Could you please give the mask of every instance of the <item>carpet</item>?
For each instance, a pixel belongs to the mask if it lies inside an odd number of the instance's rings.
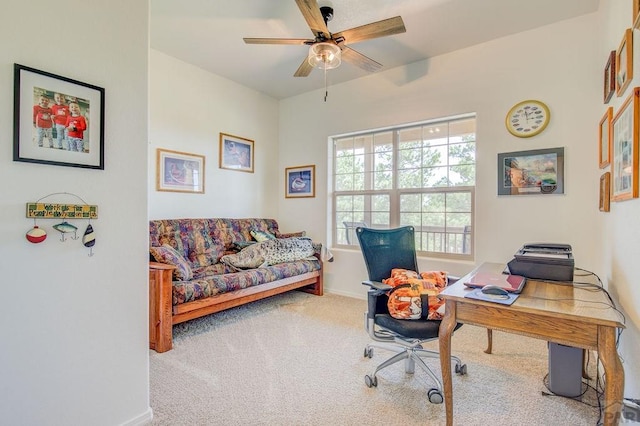
[[[369,340],[364,329],[366,301],[330,294],[321,297],[294,291],[173,326],[174,350],[160,354],[150,350],[150,402],[154,415],[152,425],[439,425],[445,424],[444,404],[429,404],[426,392],[432,385],[427,376],[418,369],[414,375],[406,375],[401,363],[378,372],[378,388],[367,388],[363,379],[390,353],[376,348],[372,359],[363,357],[363,350]],[[582,401],[550,395],[544,383],[548,368],[547,342],[521,336],[494,331],[494,354],[485,354],[486,330],[465,324],[452,337],[452,352],[467,364],[467,376],[453,376],[454,420],[455,425],[595,425],[599,419],[595,391],[587,386]],[[429,363],[440,376],[439,361]],[[435,341],[425,345],[432,349],[438,349]]]

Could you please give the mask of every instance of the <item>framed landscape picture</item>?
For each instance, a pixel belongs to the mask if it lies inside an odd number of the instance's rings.
[[[564,148],[554,148],[506,153],[498,154],[498,195],[533,195],[564,194]]]
[[[285,198],[294,198],[315,197],[315,165],[305,165],[307,166],[302,166],[287,168],[285,170]]]
[[[254,141],[249,139],[224,133],[220,133],[219,150],[219,167],[223,169],[227,169],[252,173],[254,172]]]
[[[161,149],[157,149],[156,180],[156,189],[160,191],[179,192],[204,193],[204,178],[205,156],[193,154],[183,152]]]
[[[14,136],[13,157],[14,161],[104,170],[104,89],[96,86],[18,64],[14,64]]]

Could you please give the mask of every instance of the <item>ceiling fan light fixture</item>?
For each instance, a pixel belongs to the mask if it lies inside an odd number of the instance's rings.
[[[308,57],[309,64],[315,68],[322,69],[324,70],[337,68],[341,63],[341,49],[335,44],[327,42],[319,42],[321,43],[316,43],[310,46]]]

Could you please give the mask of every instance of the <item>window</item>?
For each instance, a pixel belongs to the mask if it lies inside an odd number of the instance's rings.
[[[333,137],[333,240],[336,246],[358,246],[354,231],[358,225],[382,229],[408,225],[414,226],[416,231],[416,246],[421,255],[472,258],[475,175],[475,114],[447,119],[361,133]]]

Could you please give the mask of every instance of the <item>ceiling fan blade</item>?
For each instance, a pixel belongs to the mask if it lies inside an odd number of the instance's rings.
[[[374,60],[344,45],[341,45],[342,53],[342,59],[363,69],[370,72],[375,72],[381,69],[382,65]]]
[[[313,44],[314,40],[302,39],[275,38],[242,38],[246,44],[267,44],[290,45],[303,45],[308,42]]]
[[[294,77],[306,77],[310,74],[313,69],[313,67],[308,61],[306,57],[305,58],[297,70],[294,74]]]
[[[361,41],[375,38],[397,34],[407,32],[402,19],[399,15],[395,17],[390,18],[340,32],[333,35],[333,39],[340,42],[339,38],[344,38],[345,44],[350,44]]]
[[[315,36],[322,35],[323,38],[330,39],[331,37],[319,7],[316,0],[296,0],[296,3],[311,30]]]

